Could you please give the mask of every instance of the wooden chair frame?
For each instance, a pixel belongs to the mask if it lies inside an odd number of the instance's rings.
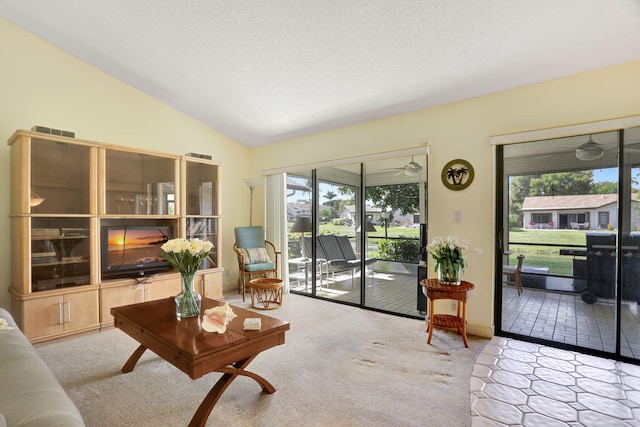
[[[518,261],[516,267],[510,266],[504,266],[502,272],[505,277],[504,284],[508,286],[515,286],[517,290],[518,296],[520,296],[522,292],[521,274],[523,263],[525,256],[521,254],[517,256]]]
[[[274,278],[277,278],[278,264],[278,257],[282,253],[276,250],[275,244],[264,239],[265,247],[270,248],[274,255],[274,260],[275,268],[271,269],[248,271],[246,267],[245,253],[238,248],[236,243],[234,243],[233,248],[238,257],[239,269],[239,292],[242,293],[243,303],[245,300],[245,296],[248,281],[256,277],[270,277],[272,274]]]

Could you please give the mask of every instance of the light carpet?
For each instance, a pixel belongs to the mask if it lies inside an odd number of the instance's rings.
[[[263,352],[250,364],[248,369],[266,378],[278,390],[273,394],[263,394],[258,384],[250,378],[239,377],[230,385],[211,412],[207,426],[451,426],[471,426],[470,405],[470,378],[476,358],[489,340],[470,336],[468,350],[457,333],[439,329],[435,330],[431,345],[427,345],[424,321],[393,316],[343,305],[292,294],[285,296],[282,308],[261,313],[291,322],[285,344]],[[139,344],[116,328],[105,331],[37,346],[36,350],[50,367],[83,416],[87,426],[186,426],[201,402],[221,374],[211,373],[195,381],[148,350],[131,373],[121,374],[120,368]],[[250,309],[249,302],[243,303],[238,294],[224,295],[232,305]]]

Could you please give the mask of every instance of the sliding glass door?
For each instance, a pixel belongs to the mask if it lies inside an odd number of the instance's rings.
[[[640,355],[640,324],[638,320],[638,303],[640,295],[640,211],[638,174],[640,165],[640,133],[637,127],[613,131],[507,145],[497,149],[498,163],[501,167],[501,182],[497,191],[501,201],[499,224],[498,260],[497,313],[499,333],[593,352],[637,359]],[[505,284],[517,269],[518,257],[524,257],[519,279],[523,292]]]
[[[392,311],[414,316],[426,311],[425,300],[422,289],[418,284],[418,274],[421,258],[421,250],[427,242],[421,242],[421,229],[423,241],[426,237],[426,214],[427,210],[426,183],[426,155],[369,161],[365,165],[365,192],[367,211],[367,219],[373,226],[367,234],[369,259],[376,258],[374,274],[367,283],[364,302],[365,306],[385,311]]]
[[[287,205],[289,228],[289,271],[291,291],[340,302],[413,317],[425,316],[418,302],[417,272],[420,255],[420,231],[426,237],[426,154],[326,167],[287,175],[288,196]]]

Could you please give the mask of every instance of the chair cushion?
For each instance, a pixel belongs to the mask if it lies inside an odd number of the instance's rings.
[[[267,263],[245,264],[245,271],[252,272],[264,271],[271,270],[275,270],[276,266],[275,267],[275,263],[269,262],[265,262]]]
[[[263,229],[261,226],[252,226],[250,227],[237,227],[234,229],[235,233],[236,244],[238,248],[252,248],[265,247],[265,237]]]
[[[271,260],[267,251],[265,247],[258,247],[256,248],[239,248],[240,252],[244,253],[245,265],[257,264],[264,263],[270,263]]]

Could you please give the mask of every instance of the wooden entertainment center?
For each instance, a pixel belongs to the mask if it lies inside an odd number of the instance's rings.
[[[100,230],[111,227],[172,230],[170,238],[181,237],[209,240],[215,245],[211,255],[213,262],[202,266],[196,280],[197,289],[204,297],[222,299],[221,237],[220,186],[221,164],[198,156],[165,154],[39,132],[17,130],[8,141],[11,153],[11,281],[10,288],[13,315],[24,334],[34,343],[113,326],[112,307],[171,297],[180,292],[180,275],[174,271],[145,270],[145,265],[153,265],[151,257],[125,259],[124,245],[120,242],[106,242]],[[107,273],[102,259],[110,250],[122,255],[122,264],[130,268],[118,275]],[[143,252],[148,249],[141,241],[139,247]]]

